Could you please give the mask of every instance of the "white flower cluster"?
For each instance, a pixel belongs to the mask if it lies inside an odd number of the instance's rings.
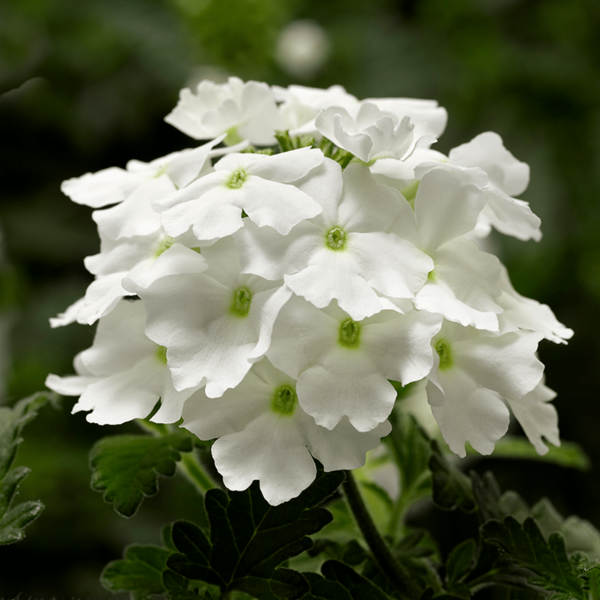
[[[257,479],[268,502],[276,505],[300,494],[315,478],[314,456],[328,470],[357,468],[390,429],[388,419],[397,395],[393,384],[425,381],[428,400],[444,438],[454,452],[464,457],[466,442],[485,455],[507,431],[511,410],[540,454],[547,450],[541,438],[559,444],[556,412],[548,402],[555,394],[543,384],[543,365],[535,355],[541,338],[563,343],[573,333],[558,322],[549,308],[516,293],[500,260],[479,248],[477,241],[493,228],[523,240],[540,238],[539,221],[526,202],[513,198],[526,188],[530,169],[505,149],[498,134],[484,133],[445,156],[429,148],[445,128],[447,112],[433,101],[400,99],[357,100],[338,85],[323,91],[294,85],[284,89],[232,78],[223,86],[204,80],[194,92],[185,89],[167,121],[194,138],[210,142],[145,163],[130,161],[125,169],[111,168],[64,182],[62,189],[73,201],[93,207],[102,251],[84,262],[95,278],[85,296],[51,322],[55,327],[73,322],[98,325],[94,344],[75,358],[75,377],[48,376],[47,386],[61,394],[81,396],[73,411],[89,411],[88,421],[113,425],[150,415],[160,400],[153,422],[178,423],[204,440],[216,439],[211,452],[228,488],[240,491]]]

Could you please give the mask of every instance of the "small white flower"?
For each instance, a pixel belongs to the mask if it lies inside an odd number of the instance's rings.
[[[303,148],[294,151],[271,156],[256,154],[231,154],[220,160],[215,166],[215,172],[201,178],[167,198],[155,202],[154,206],[161,214],[161,221],[167,233],[173,237],[181,235],[191,228],[196,238],[202,241],[212,241],[232,234],[243,226],[242,211],[259,227],[268,226],[285,235],[300,221],[317,215],[321,210],[317,203],[293,184],[320,164],[324,158],[322,152],[316,149]]]
[[[318,307],[326,307],[334,298],[353,319],[360,320],[392,306],[376,292],[395,298],[411,298],[424,283],[433,265],[432,260],[408,241],[384,231],[399,212],[401,197],[389,188],[377,184],[365,166],[356,164],[348,166],[342,175],[339,164],[326,158],[324,164],[309,177],[298,183],[298,187],[319,203],[323,210],[319,216],[299,224],[284,236],[265,228],[259,229],[248,224],[235,239],[242,250],[244,271],[258,274],[269,279],[278,279],[282,277],[295,294],[302,296]]]
[[[315,120],[316,127],[322,135],[334,142],[337,146],[350,152],[366,163],[385,158],[390,158],[401,160],[407,158],[413,150],[416,142],[431,143],[437,140],[431,137],[415,139],[413,122],[408,115],[399,120],[393,113],[382,112],[375,104],[366,102],[361,104],[355,118],[343,107],[333,106],[321,112]]]
[[[211,139],[226,133],[225,143],[233,144],[246,140],[253,144],[264,145],[272,145],[276,143],[274,132],[282,128],[273,92],[266,84],[254,81],[244,82],[236,77],[230,77],[226,84],[218,84],[205,80],[198,84],[195,93],[186,88],[180,92],[180,98],[176,108],[165,118],[166,122],[174,126],[184,133],[196,139]]]
[[[434,370],[428,375],[427,396],[442,434],[452,451],[462,457],[466,455],[465,444],[468,440],[476,451],[489,455],[493,450],[495,442],[507,432],[509,421],[509,413],[502,399],[518,401],[535,389],[541,381],[544,367],[535,354],[541,336],[533,333],[507,333],[500,336],[487,333],[446,321],[432,343],[436,353]]]
[[[167,348],[167,361],[172,374],[175,389],[181,390],[206,384],[206,394],[210,397],[220,397],[226,389],[236,387],[249,370],[252,364],[261,358],[269,347],[273,324],[281,307],[292,293],[279,282],[270,282],[259,277],[240,273],[239,257],[230,237],[202,250],[202,256],[197,255],[197,261],[209,266],[204,272],[184,272],[184,269],[174,270],[174,275],[162,277],[143,288],[129,279],[126,284],[141,297],[147,311],[146,335],[156,343]],[[185,257],[187,266],[194,258]]]
[[[151,420],[161,423],[172,423],[180,419],[184,401],[196,390],[175,391],[166,362],[165,350],[148,339],[144,334],[145,312],[141,302],[121,301],[113,311],[100,321],[92,347],[76,356],[75,369],[79,375],[61,378],[50,374],[45,382],[49,388],[61,394],[81,396],[73,408],[73,412],[90,411],[86,418],[89,422],[101,424],[120,424],[136,418],[146,418],[161,398],[161,407]]]
[[[322,426],[332,430],[345,416],[358,431],[370,431],[389,416],[396,398],[396,391],[388,380],[392,379],[407,384],[421,379],[429,373],[433,364],[433,353],[429,342],[439,330],[442,319],[437,315],[414,310],[403,316],[395,311],[387,310],[367,319],[356,321],[333,303],[325,309],[319,309],[300,298],[292,297],[283,308],[274,326],[271,345],[266,355],[275,366],[297,380],[297,390],[300,406]]]
[[[264,497],[272,505],[277,505],[297,496],[312,483],[317,474],[312,456],[322,463],[325,471],[358,468],[364,464],[366,452],[379,444],[380,438],[388,434],[391,428],[387,420],[368,433],[359,433],[345,419],[331,430],[318,426],[311,417],[304,412],[298,402],[295,380],[273,367],[266,358],[255,365],[235,389],[226,391],[220,399],[211,399],[201,390],[187,400],[183,411],[184,427],[204,440],[219,438],[212,447],[216,467],[221,474],[228,489],[239,491],[246,489],[254,480],[258,480]]]

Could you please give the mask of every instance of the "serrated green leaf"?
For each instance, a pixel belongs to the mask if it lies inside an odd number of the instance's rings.
[[[162,573],[166,566],[166,561],[171,551],[157,546],[132,545],[125,550],[124,559],[111,562],[105,568],[100,578],[101,584],[110,591],[115,592],[125,591],[130,592],[130,597],[134,600],[143,600],[154,594],[159,594],[165,591],[162,581]]]
[[[181,452],[189,452],[194,448],[191,436],[186,432],[181,431],[161,437],[142,435],[127,435],[106,437],[96,443],[90,453],[90,465],[93,471],[91,485],[94,490],[102,492],[105,501],[113,504],[116,511],[124,517],[133,517],[144,497],[154,496],[158,490],[158,474],[171,477],[175,473],[177,461],[181,458]]]
[[[45,507],[41,501],[30,501],[19,504],[11,509],[11,505],[19,485],[31,470],[23,466],[11,469],[19,446],[22,441],[21,433],[25,425],[31,421],[37,414],[39,410],[49,399],[49,394],[39,393],[18,402],[12,408],[0,407],[0,545],[5,545],[19,541],[25,537],[23,529],[37,518]]]
[[[21,482],[31,471],[29,468],[22,466],[10,470],[4,478],[0,482],[0,516],[4,515],[10,506],[10,505],[18,487]]]
[[[459,509],[464,512],[472,513],[476,508],[470,481],[466,475],[457,469],[451,466],[441,451],[438,443],[434,439],[431,443],[432,454],[428,464],[432,474],[433,499],[436,505],[444,510],[452,510]]]
[[[0,545],[4,545],[16,542],[22,540],[25,536],[23,529],[37,518],[45,507],[41,501],[28,501],[19,504],[7,512],[0,520]]]
[[[310,587],[309,583],[303,575],[295,571],[287,569],[275,569],[268,578],[248,576],[242,578],[235,582],[236,590],[246,593],[259,600],[273,600],[284,599],[295,600],[304,596],[309,591]]]
[[[259,598],[295,598],[304,594],[308,587],[303,577],[293,571],[277,569],[280,564],[310,548],[313,542],[308,536],[318,531],[332,520],[331,513],[317,506],[336,491],[345,476],[340,471],[327,474],[320,471],[314,483],[298,497],[286,503],[273,507],[265,501],[256,482],[246,492],[226,492],[216,489],[209,490],[204,498],[210,525],[210,538],[195,524],[177,521],[172,528],[172,540],[178,552],[167,560],[168,568],[190,580],[200,580],[220,587],[224,593],[234,590],[260,594]]]
[[[588,597],[583,587],[583,581],[573,567],[567,555],[563,537],[557,533],[552,534],[546,542],[538,526],[533,518],[527,518],[522,526],[514,517],[508,516],[502,522],[495,519],[483,524],[481,528],[481,532],[484,540],[500,547],[506,554],[506,558],[521,567],[531,570],[536,576],[529,582],[559,594],[565,594],[569,597],[583,600]]]
[[[366,578],[347,565],[337,560],[328,560],[321,569],[324,579],[314,574],[307,575],[312,590],[305,596],[305,600],[388,600],[392,598]]]
[[[466,577],[472,569],[477,549],[477,545],[474,539],[467,539],[454,548],[450,553],[446,562],[446,575],[448,586],[452,588]]]
[[[6,407],[0,407],[0,481],[5,477],[15,458],[17,449],[22,440],[21,435],[23,427],[33,419],[37,414],[39,410],[49,400],[49,394],[43,393],[38,393],[16,403],[12,408]]]
[[[561,446],[556,446],[550,445],[547,453],[543,455],[538,454],[535,448],[526,438],[506,436],[498,441],[491,456],[493,458],[511,458],[532,460],[554,464],[564,467],[577,469],[583,471],[589,471],[591,468],[591,461],[581,446],[577,443],[561,441]],[[468,445],[467,450],[468,454],[480,455]]]
[[[501,491],[494,476],[491,472],[487,472],[481,477],[473,470],[470,474],[473,494],[481,522],[487,521],[491,519],[502,519],[505,515],[501,508]]]

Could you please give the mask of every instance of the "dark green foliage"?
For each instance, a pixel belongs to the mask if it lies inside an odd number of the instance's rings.
[[[30,469],[24,466],[12,468],[19,445],[23,441],[21,435],[24,426],[36,416],[39,410],[49,399],[48,394],[40,393],[19,401],[13,408],[0,407],[0,545],[10,544],[22,540],[25,536],[23,529],[37,518],[44,508],[41,501],[31,501],[23,502],[11,508],[11,505],[20,484],[26,476],[30,473]]]
[[[132,600],[143,600],[154,594],[159,594],[165,591],[162,580],[162,573],[165,568],[167,559],[172,551],[156,546],[149,546],[136,545],[128,547],[125,551],[125,559],[110,562],[104,570],[100,579],[104,587],[112,592],[129,591]]]
[[[314,574],[305,574],[310,583],[311,589],[310,593],[305,596],[303,600],[390,600],[389,596],[378,587],[347,565],[337,560],[331,560],[324,563],[321,570],[324,577]]]
[[[451,468],[449,463],[440,450],[439,445],[436,441],[432,441],[431,446],[433,453],[429,461],[429,467],[432,473],[433,499],[437,506],[445,510],[450,510],[459,509],[468,513],[475,511],[475,506],[471,484],[467,476],[457,469]]]
[[[583,588],[584,582],[567,555],[563,537],[557,533],[552,533],[546,541],[534,519],[529,516],[522,525],[511,516],[507,516],[503,521],[493,519],[482,525],[482,536],[485,541],[499,546],[504,552],[506,559],[532,571],[536,576],[529,581],[547,590],[555,592],[557,597],[566,599],[571,598],[586,599],[587,595]]]
[[[172,540],[178,552],[167,560],[167,568],[190,581],[199,580],[218,587],[223,591],[239,590],[262,600],[273,600],[277,598],[300,598],[310,589],[305,577],[295,571],[278,567],[287,560],[310,548],[313,543],[308,536],[317,532],[332,520],[331,514],[319,505],[336,491],[345,477],[342,472],[320,473],[315,482],[298,497],[284,504],[273,507],[265,501],[256,482],[245,492],[226,493],[218,489],[209,490],[205,497],[206,510],[210,521],[209,537],[197,525],[181,521],[174,524],[172,530]]]
[[[133,517],[144,497],[154,496],[158,490],[158,475],[171,476],[175,474],[177,461],[181,458],[181,452],[190,452],[193,448],[192,438],[187,432],[181,431],[160,437],[141,435],[128,435],[107,437],[100,440],[95,444],[90,453],[90,465],[93,471],[91,485],[94,490],[104,492],[104,501],[114,504],[115,511],[126,517]]]

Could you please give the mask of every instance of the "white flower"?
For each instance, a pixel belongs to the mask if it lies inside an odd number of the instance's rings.
[[[213,150],[214,146],[221,142],[224,135],[198,148],[175,152],[147,163],[135,160],[128,161],[125,170],[117,167],[113,167],[64,181],[61,186],[61,190],[75,202],[96,208],[122,202],[128,198],[143,185],[164,174],[178,188],[184,187],[203,172],[206,166],[211,167],[207,161],[208,157],[223,155],[228,150]],[[135,203],[140,203],[138,198]],[[235,148],[239,150],[244,148]]]
[[[206,271],[185,273],[183,269],[174,271],[174,275],[159,278],[145,288],[128,279],[127,286],[141,297],[147,311],[146,333],[150,339],[167,348],[167,361],[172,374],[175,389],[181,390],[206,384],[206,394],[210,397],[220,397],[226,389],[237,386],[255,362],[263,356],[269,346],[273,324],[281,307],[292,293],[279,282],[270,282],[254,275],[240,274],[239,256],[230,237],[202,250],[202,256],[197,255],[197,261],[208,264]]]
[[[439,316],[419,311],[412,311],[405,315],[389,309],[365,320],[355,321],[333,303],[325,309],[318,309],[300,298],[292,297],[281,311],[274,327],[271,344],[267,356],[275,366],[298,381],[297,390],[300,406],[322,426],[332,430],[345,416],[358,431],[370,431],[389,416],[396,398],[396,391],[388,380],[392,379],[407,384],[421,379],[429,373],[433,364],[433,354],[430,344],[432,338],[438,331],[442,320]]]
[[[282,121],[282,128],[290,131],[290,135],[294,136],[303,135],[315,135],[319,133],[315,125],[315,119],[320,111],[331,106],[339,106],[347,108],[359,106],[359,101],[352,95],[347,93],[343,86],[335,85],[326,90],[297,85],[291,85],[287,88],[282,88],[274,85],[273,90],[277,100],[281,102],[279,109]]]
[[[462,457],[466,455],[464,444],[469,441],[474,449],[483,454],[490,454],[493,450],[495,442],[507,432],[509,421],[509,413],[503,400],[519,401],[537,387],[541,380],[544,367],[535,354],[541,336],[537,334],[511,332],[500,336],[487,333],[446,321],[432,343],[437,355],[435,359],[436,365],[428,376],[427,395],[442,434],[452,451]]]
[[[294,182],[303,177],[323,161],[323,153],[317,149],[303,148],[294,151],[271,156],[256,154],[231,154],[220,160],[215,166],[215,172],[201,178],[167,198],[154,203],[155,208],[161,212],[161,221],[167,233],[173,237],[183,234],[191,227],[196,239],[203,241],[212,241],[232,234],[243,226],[242,211],[259,227],[270,226],[285,235],[291,228],[302,220],[313,217],[321,211],[318,204],[294,186]]]
[[[194,94],[189,88],[181,90],[178,105],[164,120],[195,139],[211,139],[226,133],[225,143],[232,144],[247,140],[252,144],[269,145],[276,143],[274,132],[281,129],[278,111],[273,93],[266,84],[254,81],[244,82],[236,77],[230,77],[226,84],[218,84],[205,80],[198,85]]]
[[[402,160],[410,155],[417,142],[432,143],[437,140],[431,137],[415,139],[413,122],[408,115],[399,120],[393,113],[382,112],[375,104],[366,102],[361,104],[355,118],[343,107],[333,106],[321,112],[315,120],[316,127],[322,135],[334,142],[337,146],[350,152],[367,163],[383,158],[390,158]]]
[[[61,378],[50,374],[45,382],[49,388],[61,394],[80,396],[72,412],[91,411],[86,417],[89,422],[101,424],[120,424],[136,418],[146,418],[161,398],[161,407],[151,420],[160,423],[172,423],[180,419],[184,401],[196,390],[175,391],[165,359],[165,349],[150,341],[144,334],[145,312],[141,302],[121,301],[113,311],[100,321],[92,347],[76,356],[75,369],[79,375]]]
[[[187,401],[183,413],[184,421],[183,426],[202,439],[219,438],[211,448],[216,466],[229,490],[245,490],[254,480],[258,480],[264,497],[272,505],[278,505],[298,495],[311,484],[317,473],[311,454],[323,464],[325,471],[358,468],[364,464],[366,452],[378,445],[380,438],[388,434],[391,428],[387,420],[368,433],[359,433],[345,419],[331,430],[316,425],[313,419],[302,410],[297,398],[295,380],[273,367],[266,358],[255,365],[235,389],[226,391],[220,399],[209,399],[201,389]]]
[[[463,236],[473,230],[485,202],[485,196],[472,184],[464,185],[462,179],[455,174],[440,168],[427,172],[419,184],[414,201],[414,213],[406,202],[392,228],[397,234],[411,241],[433,259],[434,267],[427,281],[415,296],[415,305],[418,309],[441,314],[447,319],[458,323],[492,331],[498,331],[498,319],[496,315],[503,310],[496,301],[499,295],[500,268],[498,259],[494,256],[480,251],[474,243],[466,240]]]
[[[376,292],[395,298],[411,298],[424,283],[433,265],[430,258],[418,250],[409,242],[385,231],[400,209],[401,197],[391,189],[377,184],[365,166],[356,164],[348,166],[342,175],[339,165],[330,159],[325,159],[324,164],[297,186],[320,204],[322,211],[319,216],[299,224],[284,236],[265,228],[260,229],[248,224],[235,239],[241,249],[245,272],[255,273],[269,279],[278,279],[282,277],[295,294],[302,296],[318,307],[325,307],[334,299],[354,320],[360,320],[392,306]]]

